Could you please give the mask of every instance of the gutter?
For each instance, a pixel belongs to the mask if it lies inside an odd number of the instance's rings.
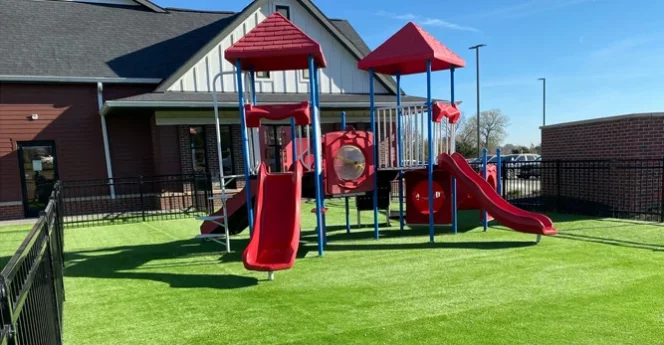
[[[158,84],[163,80],[158,78],[132,78],[110,77],[84,77],[50,76],[17,75],[0,75],[0,82],[24,82],[37,83],[41,82],[48,83],[101,83],[111,84],[113,83],[130,84]]]
[[[102,113],[104,107],[103,96],[103,83],[99,82],[97,84],[97,97],[98,105],[100,112],[103,143],[105,156],[105,160],[108,180],[109,180],[110,194],[111,199],[115,199],[116,197],[113,178],[113,173],[112,169],[110,152],[110,148],[107,129],[106,118]]]
[[[116,101],[108,100],[100,110],[100,115],[105,116],[113,108],[213,108],[213,101]],[[334,109],[365,108],[369,108],[370,104],[367,102],[343,102],[325,103],[321,102],[321,108]],[[237,108],[238,104],[236,100],[233,102],[218,102],[218,106],[222,108]],[[395,106],[396,102],[376,102],[375,107],[391,107]],[[425,101],[420,102],[402,102],[402,106],[413,105],[424,105]],[[268,102],[271,104],[279,104],[280,102]],[[285,104],[290,102],[283,102]]]

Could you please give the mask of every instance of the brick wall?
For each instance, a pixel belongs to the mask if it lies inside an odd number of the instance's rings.
[[[546,126],[542,128],[542,156],[544,161],[563,160],[605,160],[601,162],[587,162],[561,163],[559,182],[554,174],[542,175],[542,192],[546,195],[560,195],[573,201],[597,202],[599,207],[605,207],[613,212],[618,211],[630,213],[639,211],[654,212],[661,209],[662,187],[662,164],[661,160],[664,155],[664,113],[636,114]]]
[[[575,159],[661,159],[664,155],[664,113],[657,113],[653,114],[636,114],[547,126],[542,128],[542,156],[544,160],[561,159],[569,160]]]
[[[4,204],[0,202],[0,220],[5,220],[20,219],[24,218],[24,210],[22,204],[8,203]]]

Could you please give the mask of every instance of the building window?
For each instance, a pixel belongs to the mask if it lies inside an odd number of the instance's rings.
[[[260,72],[255,72],[255,77],[259,79],[269,79],[270,77],[270,72],[268,71],[258,71]]]
[[[201,126],[189,127],[190,135],[190,142],[192,158],[193,167],[194,173],[201,173],[207,171],[206,157],[205,136],[205,132],[204,127]]]
[[[224,175],[234,175],[233,160],[233,156],[232,151],[233,145],[231,127],[229,126],[220,126],[221,141],[222,153],[222,164]]]
[[[290,14],[290,8],[289,6],[277,5],[276,8],[276,12],[280,13],[281,14],[286,18],[289,20],[291,19]]]
[[[309,80],[310,76],[309,71],[308,69],[304,69],[303,71],[302,69],[302,79],[307,80]]]

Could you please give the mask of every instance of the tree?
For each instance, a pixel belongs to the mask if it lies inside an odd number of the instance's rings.
[[[507,134],[506,128],[509,122],[508,117],[502,113],[499,109],[494,109],[480,112],[480,144],[488,149],[489,152],[495,152],[496,148],[500,145],[505,138]],[[458,135],[457,142],[463,144],[457,146],[463,146],[472,152],[470,156],[477,156],[477,115],[467,118],[462,116],[458,126]]]
[[[481,140],[486,148],[491,152],[493,152],[500,145],[507,135],[507,132],[506,128],[509,123],[508,117],[501,112],[500,109],[493,109],[491,110],[480,112],[480,134]]]

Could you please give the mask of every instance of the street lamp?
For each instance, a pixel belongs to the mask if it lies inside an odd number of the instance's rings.
[[[543,121],[543,126],[547,125],[546,124],[546,78],[539,78],[538,80],[542,81],[543,83],[543,107],[542,111]]]
[[[487,46],[484,44],[479,44],[468,48],[471,50],[475,49],[476,55],[476,81],[477,113],[477,143],[478,157],[482,156],[481,155],[481,150],[480,127],[480,86],[479,82],[480,78],[479,57],[479,48]]]

